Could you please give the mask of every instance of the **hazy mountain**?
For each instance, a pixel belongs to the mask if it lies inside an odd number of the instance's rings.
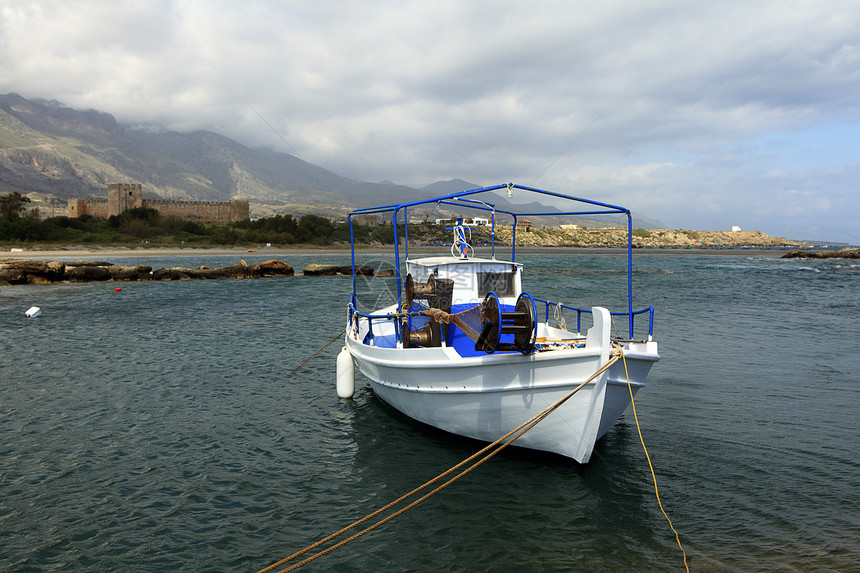
[[[283,204],[363,205],[401,200],[421,193],[409,187],[362,182],[342,177],[288,154],[248,148],[231,139],[209,132],[180,133],[166,130],[145,130],[119,124],[112,115],[94,111],[77,111],[56,102],[26,99],[16,94],[0,95],[0,191],[40,192],[53,194],[60,198],[106,196],[106,185],[119,182],[142,183],[146,195],[180,200],[213,200],[246,199],[254,203]]]
[[[29,100],[13,93],[0,96],[0,192],[43,193],[63,199],[74,197],[106,197],[106,186],[111,183],[141,183],[146,198],[224,201],[242,198],[258,205],[282,206],[297,214],[312,212],[341,215],[349,208],[392,203],[452,193],[482,186],[458,179],[433,183],[419,190],[389,182],[373,183],[346,178],[287,154],[263,149],[251,149],[229,138],[207,131],[183,133],[160,129],[144,129],[120,124],[109,114],[93,110],[82,111],[69,108],[57,101]],[[429,209],[410,211],[410,217],[455,214],[453,209]],[[502,192],[488,201],[501,210],[508,210],[511,205]],[[517,209],[544,211],[547,207],[535,202]],[[638,226],[661,226],[644,222]]]

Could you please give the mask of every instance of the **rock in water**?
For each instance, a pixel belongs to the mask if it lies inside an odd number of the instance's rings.
[[[337,275],[339,268],[337,265],[329,264],[310,264],[303,269],[303,274],[307,276],[324,276]]]

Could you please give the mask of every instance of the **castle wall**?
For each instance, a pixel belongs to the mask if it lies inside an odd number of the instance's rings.
[[[68,200],[68,212],[70,217],[79,217],[83,215],[106,218],[112,215],[117,215],[128,210],[142,207],[156,210],[163,216],[175,216],[192,221],[221,224],[250,219],[249,201],[233,200],[226,202],[210,202],[155,200],[143,200],[142,195],[142,186],[138,184],[110,184],[108,188],[108,199],[73,198]]]
[[[109,215],[108,200],[104,199],[91,199],[75,198],[68,200],[68,216],[74,218],[85,215],[89,215],[94,217],[107,218]]]
[[[155,200],[143,200],[143,207],[156,210],[163,216],[176,216],[187,220],[216,223],[227,223],[250,218],[248,201],[210,202]]]

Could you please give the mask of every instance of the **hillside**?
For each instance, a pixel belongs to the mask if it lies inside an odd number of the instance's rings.
[[[420,189],[389,183],[371,183],[343,177],[291,155],[263,149],[251,149],[229,138],[206,131],[180,133],[163,129],[145,129],[120,124],[112,115],[93,110],[82,111],[69,108],[56,101],[30,100],[13,93],[0,96],[0,193],[17,192],[28,196],[43,214],[61,214],[67,199],[74,197],[106,198],[106,186],[111,183],[141,183],[145,199],[157,199],[226,201],[232,199],[249,200],[252,217],[265,217],[280,213],[300,216],[311,213],[341,219],[350,209],[423,198],[482,186],[457,179],[437,182]],[[431,218],[472,215],[468,209],[463,213],[450,208],[427,208],[410,212],[410,216]],[[587,224],[592,227],[612,225],[616,222],[563,217],[546,220],[547,224]],[[634,226],[649,228],[662,227],[659,222],[634,213]],[[492,201],[501,210],[509,208],[511,203],[500,193]],[[526,209],[537,211],[554,210],[539,203],[531,203]]]
[[[148,197],[181,200],[216,200],[245,199],[257,204],[285,205],[292,204],[337,206],[401,200],[405,196],[418,196],[421,192],[404,186],[377,184],[347,179],[287,154],[248,148],[226,137],[204,131],[181,133],[165,130],[145,130],[119,124],[113,116],[93,110],[81,111],[70,109],[57,102],[28,100],[16,94],[0,95],[0,192],[47,193],[64,200],[73,197],[103,197],[108,183],[125,182],[141,183]]]

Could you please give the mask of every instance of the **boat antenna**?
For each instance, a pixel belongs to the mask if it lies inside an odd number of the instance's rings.
[[[277,136],[285,143],[292,152],[293,155],[309,166],[321,185],[329,191],[342,199],[345,205],[349,205],[350,203],[345,197],[338,192],[330,185],[326,181],[322,176],[317,166],[303,159],[292,145],[258,112],[255,109],[254,112],[272,131]]]
[[[606,111],[606,109],[604,109],[577,135],[565,149],[542,170],[532,182],[529,186],[534,186],[536,182],[540,179],[549,168],[563,156],[567,153],[570,148],[580,139],[584,136],[584,135],[598,120]]]

